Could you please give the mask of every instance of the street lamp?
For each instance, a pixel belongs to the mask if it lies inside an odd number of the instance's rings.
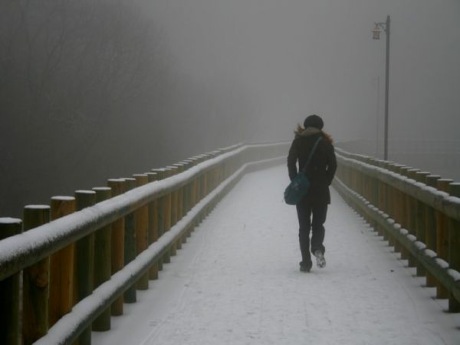
[[[375,23],[375,27],[372,31],[373,35],[373,39],[378,40],[380,39],[380,29],[383,29],[386,34],[386,46],[385,83],[385,109],[384,132],[384,160],[388,160],[388,116],[389,94],[389,67],[390,60],[389,62],[390,52],[390,17],[388,14],[386,22]]]

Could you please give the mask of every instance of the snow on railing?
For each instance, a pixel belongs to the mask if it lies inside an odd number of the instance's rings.
[[[24,219],[0,218],[0,299],[1,316],[0,344],[69,344],[78,339],[80,344],[89,344],[91,340],[91,329],[101,331],[110,329],[110,316],[123,314],[123,302],[136,302],[136,289],[148,289],[148,280],[158,278],[158,271],[181,246],[194,228],[209,212],[225,193],[250,169],[264,168],[285,161],[288,143],[236,145],[191,158],[170,166],[127,178],[107,181],[109,187],[95,188],[90,191],[77,191],[73,197],[53,197],[50,205],[25,206]]]
[[[460,313],[460,184],[413,168],[371,158],[367,156],[352,154],[337,148],[338,168],[334,186],[346,201],[362,215],[364,219],[398,251],[403,259],[407,259],[410,266],[417,267],[417,275],[426,276],[428,286],[437,287],[437,298],[449,298],[449,311]]]

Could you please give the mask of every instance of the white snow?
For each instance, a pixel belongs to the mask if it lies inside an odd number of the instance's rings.
[[[71,201],[75,200],[75,197],[71,196],[55,196],[51,198],[51,200],[64,201]]]
[[[42,210],[46,210],[50,208],[50,206],[48,205],[27,205],[23,208],[27,209]]]
[[[424,279],[415,277],[415,271],[380,237],[333,191],[326,229],[327,267],[321,270],[315,267],[309,274],[299,272],[298,226],[294,207],[285,205],[282,200],[282,192],[288,181],[285,166],[247,174],[202,223],[170,263],[163,266],[159,280],[151,281],[149,291],[138,291],[138,303],[125,305],[125,315],[112,318],[112,330],[100,333],[93,332],[93,345],[206,344],[385,344],[460,345],[460,315],[447,313],[447,301],[434,299],[435,289],[424,287]]]
[[[18,224],[22,223],[22,220],[18,218],[8,217],[0,217],[0,223],[3,224]]]

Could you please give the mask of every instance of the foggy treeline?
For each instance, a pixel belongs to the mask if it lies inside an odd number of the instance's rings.
[[[1,0],[0,5],[0,122],[1,134],[0,157],[0,216],[21,216],[22,205],[33,203],[47,203],[50,197],[56,195],[72,195],[75,189],[83,189],[105,184],[106,178],[127,177],[219,147],[237,142],[243,138],[234,136],[233,126],[238,122],[223,113],[226,106],[233,114],[239,110],[228,106],[227,100],[217,94],[239,96],[227,86],[220,84],[221,90],[210,82],[199,86],[171,67],[174,62],[162,33],[133,1],[85,0],[65,0],[15,1]],[[211,133],[205,136],[200,133],[197,124]],[[244,130],[239,128],[238,135],[244,135]],[[240,97],[239,103],[243,108],[244,100]],[[211,103],[213,112],[208,112]]]
[[[73,194],[75,190],[105,185],[108,178],[126,177],[170,164],[195,155],[242,142],[271,142],[292,139],[297,123],[302,123],[306,115],[316,113],[324,117],[325,131],[331,134],[337,146],[347,143],[354,151],[382,158],[383,148],[386,35],[382,31],[380,41],[371,39],[375,24],[391,16],[391,37],[389,101],[389,159],[453,178],[452,169],[440,169],[440,163],[459,161],[460,97],[460,2],[456,0],[60,0],[0,0],[0,216],[21,216],[23,205],[48,203],[51,196]]]

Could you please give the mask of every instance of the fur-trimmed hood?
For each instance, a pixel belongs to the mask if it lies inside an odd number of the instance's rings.
[[[322,134],[324,138],[332,144],[333,140],[331,136],[327,133],[322,130],[318,129],[314,127],[310,127],[304,128],[300,125],[298,125],[296,130],[294,131],[296,139],[298,137],[305,137],[313,135],[320,133]]]

